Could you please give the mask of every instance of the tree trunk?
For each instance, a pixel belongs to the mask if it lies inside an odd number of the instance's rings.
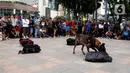
[[[95,12],[93,12],[93,19],[94,21],[95,13]]]
[[[70,9],[68,9],[68,19],[70,19]]]
[[[77,12],[74,12],[74,19],[78,19]]]
[[[122,15],[119,15],[119,19],[118,20],[120,24],[122,20]]]
[[[95,0],[95,3],[96,13],[95,17],[96,21],[97,24],[97,0]]]
[[[87,12],[87,14],[87,20],[88,22],[88,18],[89,16]]]

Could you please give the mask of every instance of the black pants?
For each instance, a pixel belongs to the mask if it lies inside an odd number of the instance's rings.
[[[49,34],[47,35],[53,37],[53,31],[54,33],[53,28],[48,28],[47,34]]]
[[[24,36],[28,36],[29,38],[29,27],[23,27],[23,32]]]
[[[99,37],[102,37],[103,35],[103,29],[98,29],[99,35]]]
[[[22,26],[20,32],[19,37],[22,38],[23,38],[22,33],[23,33],[23,29]]]
[[[78,33],[82,34],[82,26],[78,26]]]

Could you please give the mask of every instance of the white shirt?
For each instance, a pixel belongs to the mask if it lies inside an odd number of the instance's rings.
[[[23,27],[29,27],[29,20],[27,19],[22,19],[23,25]]]
[[[43,27],[45,24],[45,22],[42,22]]]
[[[40,24],[40,19],[36,19],[35,24],[38,25]]]
[[[123,27],[123,23],[120,23],[120,29],[123,30],[124,26]]]
[[[17,24],[16,25],[17,21],[17,18],[11,18],[12,24],[12,26],[16,26]]]
[[[104,26],[101,24],[100,24],[97,26],[101,29],[103,29]]]

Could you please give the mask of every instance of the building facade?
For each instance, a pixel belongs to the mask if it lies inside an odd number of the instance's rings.
[[[1,1],[13,1],[11,2],[17,1],[21,1],[19,0],[0,0]]]
[[[58,16],[62,16],[60,15],[64,16],[64,14],[63,7],[61,6],[59,6],[59,10],[57,12],[55,9],[55,5],[54,4],[55,0],[21,0],[19,1],[25,2],[30,5],[34,7],[38,8],[39,14],[41,16],[42,16],[53,17],[51,18]]]
[[[3,0],[0,0],[0,15],[7,14],[16,14],[20,15],[29,13],[33,13],[38,12],[38,9],[26,4],[23,4],[19,2],[21,0],[5,0],[7,1]],[[16,1],[17,1],[17,2],[16,3]]]

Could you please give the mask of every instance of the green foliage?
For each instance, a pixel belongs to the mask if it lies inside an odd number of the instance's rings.
[[[65,20],[67,19],[63,16],[58,16],[56,17],[54,18],[56,19],[60,19]]]
[[[77,13],[82,14],[91,13],[91,14],[96,10],[95,5],[95,0],[55,0],[55,6],[57,10],[59,5],[60,4],[68,10],[72,11],[76,16]],[[102,5],[98,2],[102,0],[97,0],[97,8],[98,8]]]

